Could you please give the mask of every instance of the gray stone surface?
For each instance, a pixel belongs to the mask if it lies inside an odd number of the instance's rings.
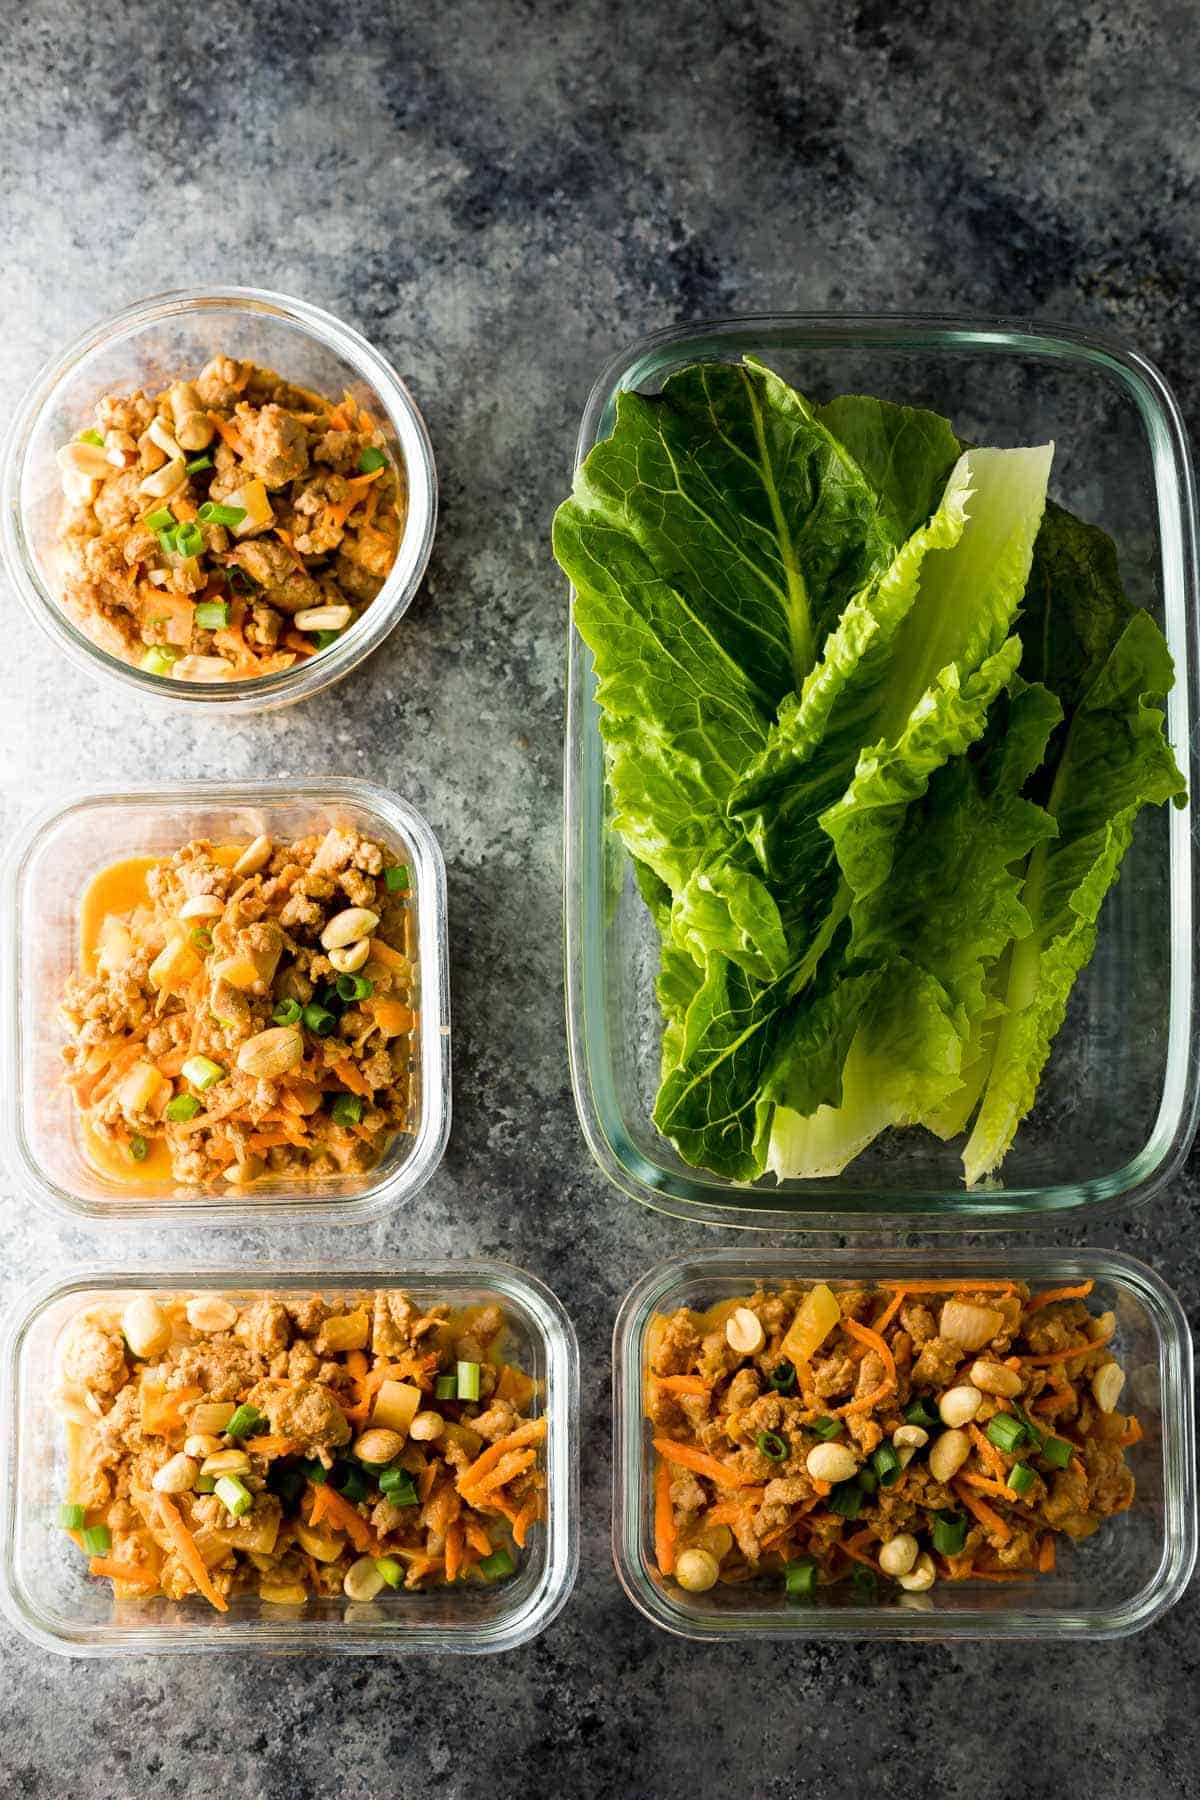
[[[574,1314],[583,1351],[583,1573],[570,1607],[534,1645],[490,1663],[216,1659],[69,1664],[0,1631],[0,1786],[27,1795],[672,1795],[687,1791],[759,1796],[1076,1794],[1142,1800],[1194,1789],[1200,1613],[1194,1593],[1149,1635],[1113,1646],[691,1648],[657,1633],[627,1605],[609,1565],[609,1331],[618,1299],[638,1272],[673,1249],[718,1240],[625,1205],[591,1169],[573,1117],[562,1023],[559,868],[564,591],[546,550],[550,513],[568,478],[577,419],[598,364],[623,341],[676,319],[768,308],[964,308],[1035,314],[1116,329],[1161,363],[1191,412],[1200,396],[1189,337],[1197,302],[1197,32],[1191,0],[1114,0],[1067,7],[1015,0],[696,5],[495,3],[214,3],[187,10],[32,3],[6,9],[0,51],[4,281],[0,411],[53,350],[94,318],[141,295],[210,278],[271,286],[322,303],[368,333],[414,385],[438,449],[445,507],[429,578],[406,623],[365,669],[316,704],[259,722],[159,721],[63,665],[10,601],[0,692],[0,797],[4,829],[67,786],[181,776],[367,774],[413,799],[440,833],[450,871],[457,1117],[446,1163],[415,1206],[355,1245],[331,1230],[309,1236],[314,1255],[477,1252],[508,1257],[548,1278]],[[279,1255],[273,1238],[62,1230],[6,1191],[0,1198],[1,1286],[84,1259]],[[1199,1163],[1150,1209],[1091,1235],[1154,1260],[1194,1311],[1200,1277]]]

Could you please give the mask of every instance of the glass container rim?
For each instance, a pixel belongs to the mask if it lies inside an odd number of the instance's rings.
[[[732,1183],[698,1169],[685,1174],[648,1160],[628,1138],[618,1104],[602,1100],[592,1042],[599,976],[593,939],[600,910],[588,886],[599,879],[589,816],[597,773],[603,782],[591,655],[573,624],[574,589],[569,589],[563,843],[565,1006],[572,1089],[584,1142],[603,1175],[627,1197],[668,1216],[726,1229],[858,1233],[895,1226],[928,1231],[1046,1230],[1064,1215],[1106,1218],[1163,1190],[1186,1159],[1200,1112],[1200,1054],[1195,1027],[1197,976],[1191,923],[1200,907],[1200,859],[1193,850],[1191,822],[1200,787],[1200,746],[1190,722],[1200,716],[1200,565],[1197,554],[1196,491],[1186,427],[1173,392],[1156,366],[1114,334],[1046,321],[984,313],[751,313],[666,327],[641,337],[610,356],[588,393],[576,445],[576,469],[598,439],[617,392],[648,380],[688,345],[690,356],[716,355],[743,341],[746,349],[770,332],[788,338],[788,348],[877,348],[896,351],[1001,352],[1101,368],[1133,399],[1145,429],[1159,519],[1168,638],[1179,674],[1167,706],[1172,741],[1188,775],[1189,803],[1168,818],[1173,899],[1188,915],[1172,924],[1170,1043],[1159,1110],[1145,1145],[1122,1166],[1101,1176],[987,1193],[933,1188],[902,1191],[906,1205],[845,1207],[849,1197],[868,1203],[881,1192],[880,1184],[824,1183],[811,1208],[779,1203],[790,1190]]]
[[[0,547],[9,578],[27,614],[76,667],[137,692],[155,708],[198,705],[223,708],[227,716],[263,711],[314,695],[341,678],[378,647],[406,612],[424,577],[436,529],[438,496],[435,460],[427,426],[408,387],[386,358],[360,333],[313,303],[270,290],[241,285],[169,290],[135,302],[89,326],[43,365],[18,402],[0,454]],[[133,338],[146,328],[185,314],[230,309],[279,320],[336,352],[381,397],[405,457],[409,508],[396,560],[378,596],[336,643],[318,655],[273,674],[208,684],[169,682],[122,660],[91,640],[73,621],[43,579],[26,533],[21,497],[28,451],[47,404],[73,370],[97,349]]]
[[[228,1266],[210,1262],[115,1269],[98,1263],[35,1279],[17,1292],[0,1321],[0,1423],[4,1441],[15,1448],[0,1479],[0,1611],[25,1638],[46,1650],[78,1659],[143,1654],[303,1651],[320,1655],[437,1653],[492,1654],[517,1648],[541,1633],[565,1607],[577,1577],[579,1560],[579,1357],[575,1329],[560,1299],[537,1275],[497,1258],[388,1260],[345,1260],[329,1270],[293,1262]],[[97,1627],[97,1636],[66,1636],[33,1616],[20,1587],[14,1556],[18,1495],[20,1413],[18,1379],[22,1347],[30,1329],[51,1304],[98,1288],[131,1292],[169,1288],[241,1292],[322,1291],[383,1283],[492,1291],[522,1307],[541,1335],[543,1353],[563,1396],[560,1417],[549,1421],[546,1458],[552,1517],[545,1522],[546,1551],[540,1583],[511,1614],[485,1627],[351,1623],[329,1629],[329,1641],[318,1640],[314,1626],[292,1619],[246,1626],[235,1632],[215,1626]]]
[[[441,848],[430,824],[410,802],[378,784],[356,778],[318,778],[169,783],[141,789],[85,788],[63,793],[30,816],[17,831],[0,864],[0,1077],[4,1090],[0,1106],[5,1142],[2,1158],[22,1192],[53,1217],[102,1228],[138,1225],[261,1227],[302,1224],[364,1225],[414,1197],[436,1172],[448,1143],[452,1106],[451,1043],[446,874]],[[422,996],[422,1116],[411,1153],[399,1167],[350,1200],[281,1197],[253,1204],[235,1196],[184,1202],[169,1196],[117,1204],[89,1201],[53,1181],[40,1168],[27,1141],[23,1084],[18,1078],[24,1044],[21,997],[21,922],[25,872],[30,854],[56,824],[74,814],[108,806],[134,812],[140,807],[178,802],[190,806],[269,806],[306,801],[356,804],[404,837],[417,865],[417,892],[426,896],[418,911],[418,967]]]
[[[1104,1249],[1040,1247],[973,1249],[820,1248],[790,1247],[682,1251],[658,1262],[635,1283],[620,1303],[613,1330],[613,1435],[614,1481],[612,1552],[617,1576],[630,1602],[655,1625],[677,1636],[711,1642],[752,1638],[803,1639],[1008,1640],[1062,1636],[1075,1640],[1117,1639],[1137,1634],[1175,1605],[1187,1589],[1197,1561],[1196,1448],[1192,1342],[1187,1317],[1177,1296],[1150,1265],[1128,1253]],[[1162,1552],[1154,1576],[1129,1603],[1080,1615],[963,1609],[941,1615],[900,1609],[811,1607],[784,1615],[759,1613],[708,1620],[672,1603],[650,1576],[642,1553],[647,1464],[642,1412],[642,1345],[652,1310],[691,1279],[740,1279],[858,1280],[921,1272],[928,1276],[932,1267],[951,1276],[1002,1274],[1040,1283],[1093,1277],[1134,1293],[1151,1319],[1163,1366],[1162,1401],[1165,1517]]]

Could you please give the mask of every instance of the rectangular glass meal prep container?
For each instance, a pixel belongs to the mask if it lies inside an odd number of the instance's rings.
[[[1053,1212],[1100,1212],[1163,1187],[1184,1158],[1196,1124],[1197,1074],[1193,1023],[1196,872],[1191,843],[1191,809],[1148,808],[1101,916],[1098,951],[1078,982],[1030,1114],[992,1188],[965,1191],[957,1145],[920,1130],[887,1133],[835,1179],[736,1184],[685,1163],[652,1124],[662,1028],[653,990],[658,964],[658,939],[611,821],[591,653],[572,626],[569,635],[564,864],[568,1033],[575,1097],[585,1138],[602,1171],[627,1195],[672,1215],[725,1226],[853,1231],[894,1215],[932,1229],[1032,1224]],[[858,392],[937,410],[970,442],[1008,447],[1055,440],[1051,496],[1114,536],[1129,598],[1150,611],[1168,638],[1178,677],[1168,703],[1168,732],[1193,796],[1197,793],[1197,578],[1194,488],[1187,441],[1175,400],[1157,371],[1131,350],[1087,333],[998,320],[793,315],[742,319],[673,329],[646,338],[609,362],[592,391],[581,424],[578,461],[612,428],[618,391],[656,392],[671,373],[691,362],[756,355],[816,400]]]
[[[354,780],[176,785],[138,791],[93,793],[42,812],[20,835],[9,859],[5,889],[6,971],[3,1040],[4,1127],[14,1176],[35,1200],[88,1223],[225,1223],[369,1222],[416,1193],[433,1173],[445,1149],[450,1117],[449,997],[445,878],[442,856],[429,825],[411,806],[379,786]],[[417,947],[411,1130],[397,1135],[376,1167],[361,1174],[299,1182],[265,1177],[248,1189],[190,1190],[153,1182],[118,1182],[94,1169],[84,1155],[80,1122],[71,1092],[62,1084],[57,1006],[67,974],[78,964],[80,899],[95,873],[127,856],[170,853],[194,837],[247,843],[264,831],[281,841],[326,830],[335,824],[360,829],[386,843],[409,868]]]
[[[1177,1298],[1148,1266],[1118,1252],[1027,1249],[1012,1251],[735,1251],[677,1256],[655,1267],[634,1286],[619,1311],[614,1333],[614,1562],[628,1597],[653,1623],[677,1635],[709,1641],[752,1638],[1120,1638],[1145,1628],[1181,1598],[1194,1568],[1197,1537],[1192,1347],[1187,1321]],[[1128,1375],[1121,1406],[1136,1412],[1146,1435],[1127,1452],[1138,1488],[1132,1507],[1080,1544],[1061,1538],[1056,1570],[1020,1584],[938,1583],[927,1594],[898,1596],[885,1581],[878,1602],[864,1603],[849,1584],[822,1590],[822,1604],[788,1603],[781,1580],[716,1587],[703,1595],[689,1594],[659,1576],[653,1559],[653,1432],[643,1413],[644,1334],[653,1315],[707,1306],[788,1280],[828,1282],[835,1289],[884,1280],[961,1277],[1023,1279],[1035,1290],[1094,1278],[1090,1306],[1117,1314],[1113,1351]]]
[[[156,1270],[121,1273],[92,1269],[40,1284],[15,1303],[0,1350],[0,1441],[7,1446],[0,1500],[0,1602],[13,1625],[41,1648],[78,1657],[248,1650],[320,1654],[437,1652],[479,1654],[514,1648],[542,1631],[565,1604],[577,1567],[578,1359],[573,1327],[556,1297],[537,1278],[501,1263],[421,1261],[399,1267],[345,1268],[332,1273],[297,1267]],[[65,1325],[80,1309],[146,1292],[155,1295],[221,1293],[239,1300],[356,1294],[381,1287],[405,1289],[418,1301],[501,1305],[509,1325],[506,1353],[540,1384],[533,1411],[546,1413],[547,1518],[531,1532],[515,1576],[494,1585],[462,1584],[417,1594],[389,1593],[366,1605],[337,1596],[286,1608],[241,1595],[220,1615],[196,1595],[183,1602],[114,1600],[109,1582],[89,1576],[86,1558],[55,1522],[66,1476],[65,1427],[52,1402],[55,1345]]]

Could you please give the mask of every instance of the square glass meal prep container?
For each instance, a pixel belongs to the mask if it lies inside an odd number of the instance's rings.
[[[1013,1251],[734,1251],[680,1256],[660,1264],[634,1286],[620,1309],[614,1332],[614,1562],[628,1597],[653,1623],[677,1635],[709,1641],[753,1638],[1117,1638],[1143,1630],[1181,1598],[1194,1568],[1197,1537],[1192,1347],[1187,1320],[1176,1297],[1149,1267],[1119,1252],[1029,1249]],[[1021,1279],[1037,1289],[1094,1279],[1090,1307],[1117,1315],[1113,1351],[1128,1375],[1121,1406],[1136,1413],[1146,1435],[1126,1453],[1138,1487],[1133,1505],[1080,1544],[1061,1538],[1056,1570],[1020,1584],[938,1583],[928,1594],[891,1597],[866,1605],[848,1584],[822,1590],[823,1603],[789,1604],[780,1581],[716,1587],[702,1595],[689,1594],[658,1576],[653,1552],[653,1431],[643,1411],[644,1337],[653,1315],[707,1306],[786,1281],[826,1281],[836,1289],[882,1280],[956,1278]]]
[[[444,864],[432,829],[412,807],[384,789],[355,779],[283,783],[183,784],[134,792],[90,794],[42,813],[21,834],[9,859],[5,891],[6,970],[3,1041],[4,1127],[13,1174],[34,1199],[88,1222],[255,1224],[369,1222],[419,1191],[442,1157],[450,1125],[450,1074],[448,960]],[[264,831],[281,841],[322,831],[337,824],[375,835],[409,865],[417,944],[411,1131],[397,1135],[376,1167],[361,1174],[310,1180],[263,1178],[248,1189],[191,1190],[150,1182],[118,1182],[96,1171],[84,1156],[79,1115],[63,1081],[56,1008],[66,976],[78,964],[80,899],[95,873],[126,856],[170,853],[194,837],[247,843]]]
[[[170,1652],[255,1650],[314,1654],[438,1652],[476,1654],[512,1649],[545,1629],[567,1600],[577,1568],[578,1358],[573,1327],[556,1297],[536,1278],[501,1263],[420,1261],[398,1267],[348,1268],[331,1273],[298,1267],[157,1270],[128,1273],[87,1270],[38,1285],[13,1307],[0,1353],[0,1440],[7,1446],[0,1500],[0,1600],[12,1624],[41,1648],[73,1656],[157,1655]],[[81,1309],[146,1292],[156,1295],[222,1293],[239,1300],[347,1296],[378,1288],[402,1288],[420,1302],[448,1301],[455,1307],[496,1302],[510,1326],[506,1352],[540,1385],[535,1411],[546,1413],[547,1517],[530,1535],[515,1576],[492,1586],[463,1584],[416,1594],[386,1594],[366,1605],[338,1597],[311,1601],[303,1608],[279,1606],[241,1595],[220,1615],[196,1595],[182,1602],[114,1600],[109,1582],[89,1576],[86,1559],[55,1522],[66,1478],[66,1434],[52,1401],[55,1346],[65,1325]]]
[[[1191,845],[1191,809],[1148,808],[1101,916],[1098,951],[1078,982],[1038,1093],[994,1187],[965,1191],[960,1148],[917,1129],[887,1133],[834,1179],[736,1184],[685,1163],[652,1124],[662,1029],[654,994],[659,944],[624,849],[613,835],[591,653],[572,626],[569,637],[564,856],[568,1032],[575,1097],[586,1141],[602,1170],[625,1194],[673,1215],[726,1226],[855,1231],[894,1215],[930,1228],[1032,1224],[1053,1212],[1100,1211],[1162,1187],[1182,1162],[1195,1128],[1197,1089],[1193,1020],[1196,874]],[[801,316],[746,318],[661,332],[613,358],[591,392],[578,437],[578,461],[612,429],[619,390],[657,391],[670,374],[693,361],[757,356],[817,401],[857,392],[936,410],[968,441],[1005,447],[1055,441],[1051,496],[1114,536],[1129,598],[1150,611],[1168,638],[1178,677],[1168,703],[1168,733],[1194,797],[1199,766],[1195,741],[1197,585],[1194,486],[1185,432],[1173,397],[1156,369],[1121,345],[1083,332],[998,320]]]

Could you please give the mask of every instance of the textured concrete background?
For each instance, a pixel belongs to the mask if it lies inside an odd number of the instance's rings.
[[[691,1649],[654,1631],[626,1603],[609,1566],[608,1336],[618,1298],[647,1264],[686,1244],[716,1241],[620,1202],[590,1167],[574,1120],[562,1029],[559,867],[564,590],[547,554],[548,519],[569,475],[576,422],[598,364],[623,341],[677,319],[774,308],[994,309],[1111,328],[1160,362],[1194,416],[1200,87],[1192,0],[1097,0],[1080,7],[1011,0],[743,4],[322,3],[100,8],[36,3],[6,9],[0,50],[4,281],[0,411],[48,355],[95,317],[153,291],[212,279],[270,286],[319,302],[366,331],[412,382],[439,452],[445,509],[428,581],[405,624],[365,669],[316,704],[258,723],[159,722],[64,666],[9,599],[0,696],[0,795],[4,830],[66,786],[204,776],[367,774],[413,799],[439,831],[449,867],[455,1015],[456,1123],[446,1163],[416,1206],[364,1243],[313,1233],[317,1255],[481,1252],[522,1262],[553,1284],[576,1319],[584,1365],[583,1575],[568,1611],[531,1647],[490,1663],[223,1659],[71,1665],[0,1632],[0,1779],[6,1792],[45,1795],[671,1795],[1004,1797],[1061,1793],[1144,1800],[1194,1786],[1200,1611],[1194,1593],[1149,1635],[1112,1647]],[[278,1253],[273,1240],[59,1231],[7,1192],[0,1199],[3,1288],[81,1259]],[[1092,1236],[1139,1252],[1163,1268],[1194,1312],[1200,1285],[1200,1161],[1150,1210]]]

